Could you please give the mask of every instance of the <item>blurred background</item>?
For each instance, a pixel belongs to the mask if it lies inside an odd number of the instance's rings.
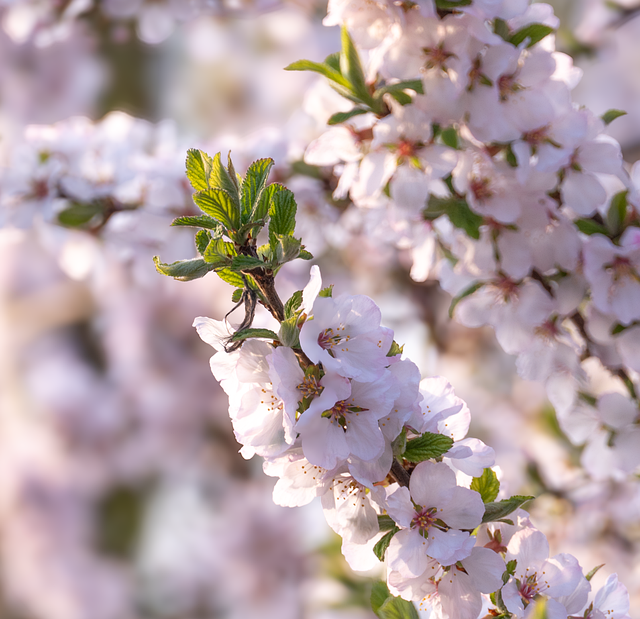
[[[231,287],[212,276],[184,284],[156,274],[152,256],[168,262],[194,255],[193,232],[168,227],[173,218],[194,211],[183,167],[187,147],[232,153],[238,171],[260,156],[277,160],[272,177],[293,189],[299,202],[298,231],[335,291],[368,294],[381,306],[385,322],[425,376],[445,374],[472,409],[472,433],[495,449],[505,491],[511,494],[536,494],[532,521],[550,538],[552,553],[571,552],[586,570],[606,562],[593,584],[598,587],[610,572],[617,572],[632,594],[632,618],[640,619],[640,593],[640,497],[638,479],[595,479],[580,466],[580,451],[562,435],[540,385],[517,378],[514,360],[498,348],[492,330],[467,330],[447,320],[449,297],[433,282],[413,283],[404,252],[375,244],[359,211],[330,198],[336,179],[301,162],[306,145],[323,132],[337,96],[313,76],[281,70],[299,58],[321,59],[339,48],[339,29],[322,26],[327,2],[312,0],[0,0],[0,587],[0,619],[156,619],[369,617],[370,579],[351,573],[341,557],[339,539],[327,528],[319,503],[295,510],[275,506],[270,498],[274,480],[265,476],[258,458],[244,461],[234,440],[224,395],[208,370],[211,350],[190,325],[199,314],[220,319],[232,308]],[[629,112],[611,128],[630,163],[640,158],[640,3],[636,1],[558,0],[553,3],[562,23],[556,42],[585,72],[574,98],[599,114],[612,107]],[[285,297],[307,284],[309,264],[292,264],[283,269],[279,284]]]

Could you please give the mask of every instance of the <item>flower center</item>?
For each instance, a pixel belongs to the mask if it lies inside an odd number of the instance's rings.
[[[538,593],[537,575],[535,573],[527,577],[522,582],[518,581],[519,585],[519,592],[522,598],[528,603],[533,600]]]
[[[489,178],[480,178],[476,177],[471,180],[469,188],[472,193],[477,201],[481,202],[491,198],[493,196],[493,192],[490,185],[491,182]]]
[[[303,398],[311,397],[315,397],[322,392],[323,388],[318,382],[315,376],[311,375],[309,376],[305,376],[302,382],[296,387],[302,394]]]
[[[323,412],[321,416],[329,419],[331,424],[336,423],[346,432],[348,428],[348,425],[353,422],[349,417],[354,413],[357,417],[360,412],[367,411],[368,409],[360,407],[347,400],[337,401],[331,409]]]
[[[411,523],[411,528],[419,528],[421,532],[426,532],[433,524],[436,520],[437,508],[424,508],[419,512],[415,515]]]
[[[442,43],[436,47],[432,48],[425,47],[421,49],[427,58],[424,67],[426,69],[438,68],[445,72],[446,72],[446,61],[455,54],[445,51]]]

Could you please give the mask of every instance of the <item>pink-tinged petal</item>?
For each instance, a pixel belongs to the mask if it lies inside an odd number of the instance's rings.
[[[618,351],[625,365],[637,372],[640,372],[640,327],[633,327],[622,332],[615,340]]]
[[[520,596],[517,585],[514,579],[511,579],[502,589],[502,598],[505,605],[509,612],[513,613],[517,617],[522,617],[524,613],[524,605]]]
[[[445,566],[449,566],[469,556],[475,544],[475,537],[471,537],[469,533],[453,529],[445,532],[433,527],[428,530],[427,551],[428,555]]]
[[[347,413],[346,417],[347,429],[345,433],[345,438],[351,454],[366,461],[372,461],[378,457],[383,453],[385,445],[384,437],[381,432],[376,418],[372,415],[366,412],[358,413]]]
[[[412,473],[410,480],[410,488],[411,496],[418,505],[428,508],[435,507],[439,507],[448,503],[451,499],[455,488],[457,488],[455,475],[447,465],[443,463],[437,463],[425,461],[418,464]]]
[[[233,334],[233,330],[226,321],[220,321],[205,317],[196,317],[193,322],[192,326],[196,328],[198,334],[203,341],[212,346],[215,350],[220,352],[224,351],[223,342],[229,338]]]
[[[403,529],[392,537],[391,541],[386,553],[386,561],[389,568],[400,573],[404,577],[414,578],[420,576],[427,568],[430,564],[430,560],[426,554],[427,541],[420,533],[417,529]]]
[[[477,619],[482,609],[482,599],[480,593],[474,586],[472,581],[469,576],[455,566],[451,566],[453,567],[445,574],[439,582],[438,589],[438,593],[441,605],[446,617],[450,619]]]
[[[381,532],[364,544],[359,544],[343,539],[341,550],[344,557],[351,568],[356,571],[367,571],[379,568],[380,563],[373,550],[374,546],[384,534]]]
[[[488,594],[494,592],[502,586],[502,575],[506,567],[505,562],[499,554],[487,548],[474,547],[469,557],[462,560],[462,564],[469,575],[474,585],[480,592]]]
[[[544,562],[538,567],[538,573],[539,590],[542,594],[556,598],[571,595],[580,584],[584,576],[581,567],[576,558],[571,555],[565,553],[561,553]]]
[[[633,429],[627,430],[617,436],[614,441],[614,450],[619,462],[620,468],[626,473],[630,473],[636,469],[640,464],[640,427],[636,426]]]
[[[303,290],[303,299],[301,309],[304,313],[310,314],[312,310],[315,301],[322,287],[322,279],[319,267],[316,265],[312,265],[310,272],[310,280]]]
[[[599,399],[597,405],[601,420],[608,426],[617,429],[621,429],[633,423],[637,419],[640,412],[637,406],[631,400],[619,393],[605,393]]]
[[[610,142],[600,141],[592,141],[584,144],[578,149],[577,160],[578,164],[587,172],[606,173],[615,175],[619,174],[622,168],[622,157],[619,144]]]
[[[328,469],[332,469],[349,456],[349,450],[343,430],[334,420],[317,416],[311,416],[305,430],[301,435],[302,439],[302,447],[305,457],[313,464]]]
[[[393,452],[390,443],[386,441],[383,453],[373,461],[364,461],[354,456],[350,456],[348,462],[348,467],[351,475],[361,483],[365,485],[370,486],[385,479],[391,467],[393,459]]]
[[[604,204],[607,196],[605,190],[595,176],[589,173],[580,173],[569,170],[561,187],[561,193],[564,203],[571,208],[578,214],[582,216],[591,216],[596,210],[596,209]]]
[[[547,539],[544,534],[535,529],[525,529],[514,534],[508,545],[508,550],[505,559],[507,562],[514,559],[518,562],[516,574],[520,577],[524,575],[527,567],[536,566],[547,559],[549,552],[549,547]]]
[[[626,325],[636,320],[640,319],[640,285],[634,277],[623,277],[618,279],[609,294],[611,310],[621,323]]]
[[[325,133],[311,143],[306,150],[304,157],[305,162],[311,165],[322,166],[336,165],[341,162],[352,162],[362,159],[362,154],[359,147],[352,133],[346,127],[336,127],[330,129]]]
[[[386,510],[391,518],[402,528],[409,528],[416,512],[412,502],[408,488],[395,485],[397,487],[388,494],[386,502]]]
[[[485,468],[491,468],[495,463],[495,451],[478,439],[472,438],[465,438],[458,442],[453,446],[468,449],[471,453],[466,456],[452,454],[453,448],[445,455],[444,461],[449,463],[455,469],[459,470],[472,477],[476,477],[480,476]]]
[[[623,619],[625,615],[629,612],[630,606],[628,593],[626,587],[619,581],[616,573],[610,575],[602,588],[597,592],[594,602],[594,607],[599,610],[609,619]]]
[[[448,501],[442,506],[438,506],[437,516],[441,519],[449,526],[455,529],[473,529],[481,523],[485,508],[479,493],[463,487],[454,487]]]

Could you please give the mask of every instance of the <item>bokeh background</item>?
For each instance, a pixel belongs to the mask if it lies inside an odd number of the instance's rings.
[[[424,376],[445,374],[472,409],[472,434],[494,447],[506,491],[539,496],[531,506],[534,523],[549,537],[553,552],[572,552],[586,570],[605,562],[594,586],[615,570],[632,594],[632,618],[640,619],[640,479],[596,479],[580,466],[580,452],[562,435],[541,385],[517,378],[514,361],[497,346],[492,330],[466,330],[447,319],[449,299],[434,282],[414,283],[408,275],[409,257],[371,237],[359,212],[330,196],[336,180],[327,172],[301,163],[305,147],[324,130],[336,95],[314,76],[281,70],[299,58],[321,59],[339,48],[339,29],[322,26],[327,4],[320,0],[0,0],[0,577],[0,619],[168,619],[369,617],[370,579],[351,573],[341,557],[339,540],[326,526],[319,503],[291,511],[271,502],[272,480],[264,475],[258,458],[246,462],[239,454],[226,411],[226,397],[210,375],[208,360],[212,352],[190,325],[199,314],[220,319],[232,308],[231,288],[213,275],[186,284],[157,275],[151,257],[168,262],[194,255],[192,232],[168,227],[174,216],[191,212],[190,192],[183,173],[186,148],[231,152],[239,171],[258,157],[275,157],[273,177],[293,189],[299,202],[298,232],[337,291],[370,294]],[[640,5],[637,1],[559,0],[553,3],[562,23],[557,43],[585,72],[574,98],[600,114],[611,107],[629,112],[611,127],[630,164],[640,157]],[[283,297],[306,285],[309,265],[292,263],[279,276]],[[85,196],[81,205],[68,196]]]

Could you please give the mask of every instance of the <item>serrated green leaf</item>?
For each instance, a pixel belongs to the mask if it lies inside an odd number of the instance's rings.
[[[209,188],[216,189],[220,189],[226,192],[230,197],[239,212],[240,210],[240,200],[237,182],[235,178],[235,170],[233,173],[225,168],[221,161],[221,153],[217,153],[213,158],[211,171],[209,179]]]
[[[311,260],[315,257],[310,252],[302,248],[301,247],[298,258],[305,260]]]
[[[482,475],[473,479],[469,488],[479,493],[484,503],[494,502],[497,497],[499,492],[500,486],[496,473],[491,468],[485,468]]]
[[[340,72],[328,65],[306,60],[299,60],[285,67],[285,70],[290,71],[310,71],[318,73],[348,90],[350,90],[350,86],[349,82]]]
[[[335,113],[331,116],[327,122],[328,125],[336,125],[344,122],[348,120],[353,117],[364,114],[368,113],[369,110],[364,109],[360,108],[355,108],[347,112],[339,112]]]
[[[367,87],[364,73],[359,55],[345,25],[341,27],[341,39],[342,47],[340,55],[340,67],[342,75],[348,80],[352,92],[365,103],[373,103],[372,96]]]
[[[295,316],[299,309],[302,303],[303,297],[303,291],[299,290],[299,291],[294,292],[292,296],[287,300],[284,306],[285,318],[291,318]]]
[[[299,348],[300,345],[299,336],[300,331],[297,326],[297,318],[294,316],[283,321],[280,325],[278,336],[279,341],[285,346],[292,348]]]
[[[384,561],[384,556],[393,536],[400,530],[398,526],[395,526],[387,532],[374,546],[373,551],[376,556],[380,561]]]
[[[270,217],[269,228],[269,232],[270,242],[276,235],[291,236],[295,229],[295,219],[297,207],[294,195],[290,190],[284,188],[273,195],[269,212]],[[275,245],[271,243],[274,249]]]
[[[506,563],[506,568],[502,575],[503,584],[507,584],[509,577],[514,575],[517,565],[517,560],[511,560]]]
[[[91,203],[73,203],[58,213],[57,220],[61,225],[72,228],[81,226],[88,223],[96,216],[103,213],[103,207],[96,201]]]
[[[320,290],[318,296],[323,297],[332,297],[333,288],[333,284],[329,286],[324,288]]]
[[[203,253],[203,257],[206,262],[212,265],[213,268],[218,268],[230,265],[232,259],[236,253],[234,245],[231,243],[226,242],[221,239],[212,238]]]
[[[608,235],[607,229],[602,225],[598,223],[591,219],[584,218],[576,220],[574,222],[579,231],[587,235],[598,234]]]
[[[242,218],[243,222],[254,221],[259,200],[260,195],[264,189],[270,171],[274,164],[274,160],[270,158],[264,158],[255,161],[249,166],[242,184],[241,191]]]
[[[200,255],[203,255],[212,238],[211,233],[206,230],[199,230],[195,236],[195,243],[197,250]]]
[[[509,41],[512,44],[517,47],[527,39],[529,39],[527,46],[529,48],[536,44],[555,31],[553,27],[538,23],[533,23],[527,25],[510,36]]]
[[[273,236],[271,242],[272,258],[275,263],[271,268],[276,268],[297,258],[300,255],[301,241],[291,236],[278,235]]]
[[[278,341],[278,335],[272,331],[267,329],[255,328],[248,328],[240,331],[235,332],[230,339],[233,342],[245,340],[249,338],[259,338],[273,340]]]
[[[407,441],[406,451],[401,455],[406,460],[417,463],[432,458],[437,458],[442,456],[450,449],[453,444],[453,439],[445,435],[427,432],[418,437]]]
[[[265,267],[265,264],[261,259],[252,257],[253,256],[238,255],[233,258],[229,267],[232,271],[249,271],[253,269]]]
[[[159,257],[154,256],[153,260],[157,271],[162,274],[169,276],[181,281],[189,281],[200,278],[213,270],[214,265],[208,263],[201,259],[195,259],[178,261],[173,263],[167,264],[160,262]]]
[[[273,183],[265,187],[260,196],[253,219],[255,221],[265,220],[270,210],[272,200],[277,193],[287,190],[285,186],[279,183]]]
[[[498,502],[485,503],[485,513],[482,521],[483,523],[495,521],[504,518],[527,502],[536,498],[532,496],[526,496],[516,495]]]
[[[186,164],[186,175],[192,187],[197,191],[203,191],[209,189],[210,185],[209,183],[213,164],[211,157],[202,151],[197,149],[190,149],[187,151]]]
[[[231,285],[235,287],[240,289],[244,289],[245,285],[241,275],[237,272],[231,271],[230,269],[226,268],[215,271],[216,273],[222,280]],[[250,276],[245,276],[248,282],[251,283],[252,281]]]
[[[606,126],[612,122],[616,119],[622,116],[627,115],[627,112],[621,110],[615,109],[610,109],[601,116],[601,118]]]
[[[378,515],[377,517],[380,531],[388,531],[392,529],[397,526],[394,520],[390,516],[386,515]]]
[[[608,230],[613,236],[617,236],[622,231],[627,212],[627,200],[628,190],[625,190],[618,193],[613,196],[607,213],[606,221]]]
[[[183,226],[203,228],[214,230],[218,230],[220,228],[220,224],[214,219],[206,215],[199,216],[185,216],[174,219],[170,226]]]
[[[483,286],[484,286],[484,282],[475,282],[455,297],[452,300],[451,304],[449,308],[449,317],[452,318],[455,309],[459,302],[468,296],[474,293],[478,290]]]
[[[243,290],[239,288],[235,288],[232,294],[232,299],[231,299],[233,303],[239,303],[242,297],[243,291]]]
[[[600,564],[592,569],[585,577],[587,581],[591,581],[592,579],[595,575],[605,564]]]
[[[221,223],[228,231],[234,231],[238,229],[240,225],[240,214],[236,205],[229,193],[221,189],[213,188],[194,194],[193,199],[197,206],[205,213]]]

